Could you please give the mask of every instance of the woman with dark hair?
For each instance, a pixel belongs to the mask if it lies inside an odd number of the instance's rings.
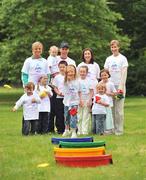
[[[88,68],[88,72],[87,77],[92,83],[94,87],[93,86],[94,90],[98,82],[100,72],[100,68],[98,64],[94,61],[93,51],[89,48],[85,48],[82,52],[82,61],[84,61],[80,63],[77,68],[78,68],[78,72],[81,66],[87,66]]]

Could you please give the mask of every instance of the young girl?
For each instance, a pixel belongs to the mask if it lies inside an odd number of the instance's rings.
[[[86,66],[80,66],[79,71],[80,79],[79,77],[80,90],[81,94],[80,99],[80,104],[78,112],[78,134],[89,134],[87,133],[91,132],[91,115],[90,110],[92,102],[93,90],[93,86],[89,80],[87,78],[88,71],[88,67]]]
[[[64,98],[63,102],[64,104],[64,108],[65,126],[65,130],[63,134],[63,136],[67,136],[70,135],[70,129],[72,134],[71,137],[72,138],[73,138],[77,137],[76,133],[77,125],[77,111],[79,103],[79,83],[77,79],[76,78],[76,69],[74,65],[68,65],[66,70],[64,86]]]
[[[45,75],[43,76],[39,79],[39,83],[37,84],[36,89],[41,99],[41,105],[40,103],[38,107],[39,109],[39,116],[38,129],[39,133],[43,134],[48,132],[49,124],[50,108],[50,97],[53,95],[50,87],[47,85],[48,81],[48,77]]]
[[[24,135],[28,135],[29,133],[34,134],[37,132],[38,132],[38,122],[39,116],[38,105],[41,101],[37,93],[34,92],[34,88],[35,88],[34,84],[31,82],[24,86],[25,94],[17,101],[15,106],[13,107],[12,111],[14,112],[21,106],[23,106],[23,115],[22,130],[22,134]]]
[[[107,110],[106,120],[105,125],[105,133],[109,134],[112,133],[112,132],[114,129],[113,119],[112,112],[111,108],[113,107],[113,98],[116,94],[117,91],[116,90],[114,85],[109,79],[110,75],[108,70],[103,69],[102,71],[101,69],[100,75],[101,79],[100,83],[104,83],[106,87],[106,94],[109,98],[110,104],[110,106],[106,108]]]
[[[104,126],[106,118],[106,107],[108,107],[110,103],[109,104],[109,99],[107,95],[105,94],[106,92],[106,87],[103,83],[99,83],[96,87],[96,93],[94,97],[92,109],[92,125],[93,133],[96,134],[103,135],[104,133]]]

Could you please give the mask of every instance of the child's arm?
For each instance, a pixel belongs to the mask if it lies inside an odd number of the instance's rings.
[[[89,108],[92,104],[92,99],[94,94],[94,90],[92,89],[91,89],[89,91],[89,101],[87,105]]]
[[[78,93],[80,101],[79,105],[82,107],[84,106],[84,101],[82,99],[82,94],[80,90]]]
[[[98,101],[97,102],[97,103],[103,105],[101,106],[109,107],[109,104],[104,102],[100,100]]]
[[[14,107],[12,109],[13,113],[14,112],[20,107],[21,107],[24,102],[24,94],[16,103]]]
[[[57,95],[64,97],[63,93],[59,91],[60,90],[56,87],[55,86],[54,90]]]

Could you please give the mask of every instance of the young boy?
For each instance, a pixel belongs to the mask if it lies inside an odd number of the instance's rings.
[[[64,78],[66,70],[67,62],[65,61],[60,61],[59,65],[58,65],[60,72],[61,73],[57,74],[53,80],[53,85],[55,86],[54,90],[57,95],[56,98],[56,126],[58,134],[62,134],[64,131],[65,126],[64,123],[64,106],[63,102],[64,94]]]
[[[34,134],[38,131],[38,122],[39,116],[38,105],[41,101],[38,95],[34,91],[34,87],[35,89],[34,83],[30,82],[26,85],[25,86],[25,94],[21,96],[21,98],[17,101],[15,106],[13,107],[12,111],[14,112],[21,106],[23,106],[23,117],[22,130],[22,134],[24,135],[28,135],[29,133]]]
[[[49,52],[49,57],[47,59],[48,65],[50,69],[51,74],[51,78],[54,78],[56,74],[57,75],[59,73],[58,62],[57,56],[58,54],[58,47],[57,47],[53,45],[53,46],[50,47]]]
[[[80,78],[79,77],[80,93],[80,103],[78,111],[78,134],[89,134],[87,133],[91,132],[91,115],[90,110],[92,103],[92,97],[94,93],[93,90],[93,86],[87,77],[88,71],[88,67],[86,66],[80,66],[79,70],[79,74]]]
[[[38,82],[38,81],[42,75],[46,75],[48,76],[50,74],[46,59],[42,58],[41,55],[43,50],[43,46],[41,42],[36,42],[32,44],[32,56],[26,59],[23,66],[21,71],[22,73],[21,77],[23,85],[24,87],[28,82],[32,82],[36,85]]]
[[[115,40],[113,40],[110,42],[110,46],[112,54],[112,55],[108,57],[107,58],[104,65],[104,68],[108,70],[110,74],[111,77],[110,78],[111,80],[114,84],[117,91],[121,90],[125,96],[126,89],[125,87],[127,75],[127,71],[128,65],[127,58],[119,52],[120,46],[119,41]],[[124,98],[122,99],[114,99],[113,106],[113,115],[115,130],[115,134],[118,135],[122,135],[123,133],[124,114]]]

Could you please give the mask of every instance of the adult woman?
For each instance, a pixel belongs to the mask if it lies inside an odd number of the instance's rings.
[[[84,61],[80,63],[77,68],[79,69],[77,70],[79,70],[81,66],[87,66],[88,68],[88,72],[87,77],[91,82],[93,84],[93,88],[95,91],[95,88],[98,82],[100,72],[100,68],[98,64],[95,62],[94,61],[93,51],[89,48],[85,48],[82,53],[82,61]]]

